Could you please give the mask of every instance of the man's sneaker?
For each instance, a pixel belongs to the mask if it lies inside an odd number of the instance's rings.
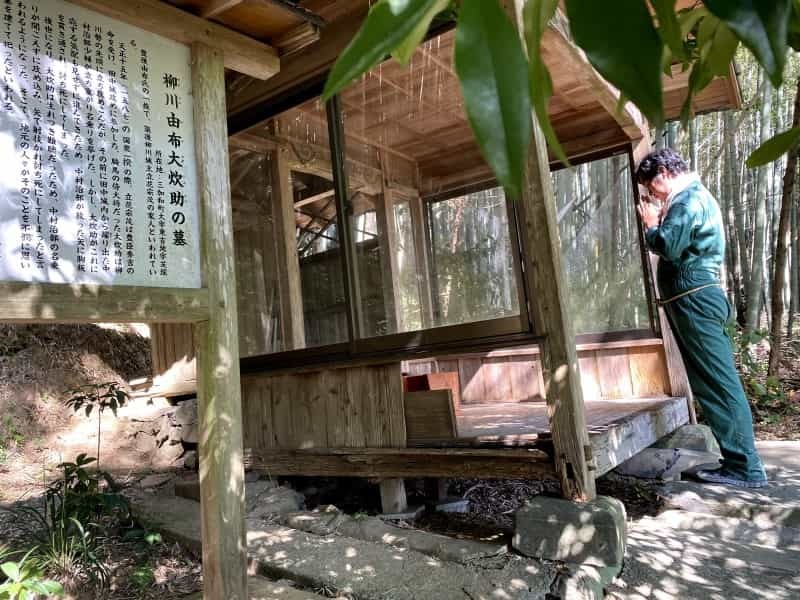
[[[722,484],[745,488],[761,488],[769,486],[767,479],[755,480],[747,480],[736,477],[723,470],[717,471],[699,470],[693,475],[703,482]]]

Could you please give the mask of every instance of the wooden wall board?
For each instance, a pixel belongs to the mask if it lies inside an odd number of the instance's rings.
[[[537,360],[519,360],[512,358],[508,358],[506,364],[506,370],[505,377],[507,377],[510,383],[510,394],[508,398],[520,402],[529,402],[540,401],[544,402],[543,391],[540,383],[541,375],[541,363]]]
[[[244,378],[242,383],[247,403],[262,403],[261,409],[250,406],[248,414],[261,422],[262,434],[251,428],[245,431],[247,446],[254,448],[275,447],[285,449],[325,447],[353,448],[374,447],[403,447],[406,442],[406,435],[402,385],[399,362],[387,365],[334,369],[301,374],[257,375]]]
[[[653,348],[640,348],[630,349],[628,353],[633,395],[637,397],[644,397],[670,394],[670,387],[665,355],[663,348],[655,347]]]
[[[443,440],[453,439],[457,438],[456,418],[451,390],[437,390],[408,392],[404,392],[404,409],[408,446],[423,446],[430,442],[439,442]]]
[[[631,398],[633,391],[627,350],[619,349],[611,350],[600,350],[596,351],[597,364],[601,395],[603,399]]]
[[[582,388],[583,389],[585,401],[598,400],[603,398],[600,385],[598,367],[596,355],[594,351],[585,351],[578,353],[579,368]]]
[[[555,479],[555,473],[552,461],[546,453],[533,449],[470,449],[450,448],[446,449],[412,448],[394,449],[355,448],[345,449],[275,450],[247,451],[244,464],[250,469],[274,475],[337,476],[376,478],[454,477],[463,478],[507,479],[511,478],[534,479]]]
[[[481,369],[482,364],[480,359],[467,358],[459,361],[459,376],[462,388],[462,404],[465,405],[483,402],[485,395],[485,389]]]

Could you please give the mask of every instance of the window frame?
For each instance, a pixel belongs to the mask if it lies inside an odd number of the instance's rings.
[[[299,368],[368,364],[446,354],[466,349],[481,351],[540,343],[543,338],[534,329],[529,309],[532,299],[528,297],[526,281],[527,274],[520,231],[520,202],[506,196],[506,203],[516,285],[519,298],[520,315],[362,338],[363,325],[357,277],[356,247],[352,209],[349,201],[342,113],[338,94],[326,103],[341,260],[348,325],[348,341],[240,358],[240,366],[242,374],[292,370]],[[639,240],[643,277],[649,310],[650,328],[576,335],[576,345],[609,341],[635,340],[661,337],[656,310],[652,273],[641,226]],[[257,106],[229,121],[229,137],[320,95],[325,78],[321,78],[281,97],[280,101]],[[428,217],[429,204],[497,186],[496,179],[487,181],[421,197],[424,219],[425,250],[431,265],[430,223]],[[634,161],[631,143],[625,143],[575,158],[570,167],[622,154],[628,154],[634,203],[640,202],[638,187],[634,180]],[[567,166],[555,161],[549,164],[551,173]]]

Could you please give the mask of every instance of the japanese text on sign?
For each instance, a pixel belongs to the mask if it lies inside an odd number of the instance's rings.
[[[189,49],[185,46],[59,0],[0,0],[0,235],[0,281],[29,281],[182,287],[200,287],[199,234]]]

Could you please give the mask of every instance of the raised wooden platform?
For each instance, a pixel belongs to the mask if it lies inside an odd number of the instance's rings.
[[[457,420],[458,438],[429,443],[426,447],[400,448],[328,448],[247,450],[245,462],[249,468],[273,475],[336,476],[355,476],[377,478],[406,477],[533,478],[555,478],[552,456],[547,455],[550,437],[546,406],[542,403],[516,403],[465,407]],[[688,406],[685,398],[662,397],[632,401],[599,401],[586,403],[586,412],[597,477],[604,474],[689,420]]]

